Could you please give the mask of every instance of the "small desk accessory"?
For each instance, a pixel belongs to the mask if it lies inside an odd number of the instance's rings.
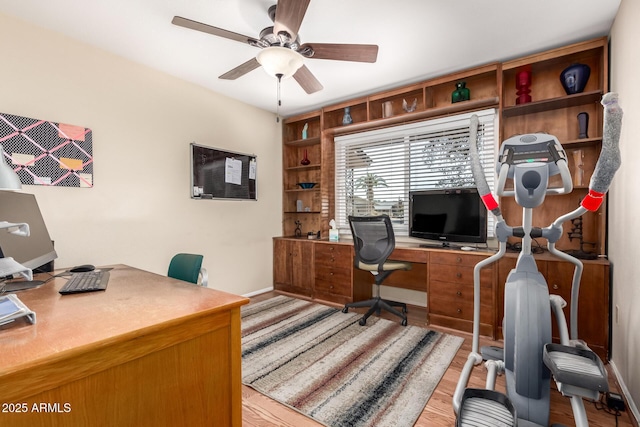
[[[36,321],[36,314],[31,310],[14,294],[8,294],[10,295],[0,296],[0,325],[4,325],[24,316],[26,316],[28,321],[34,325]]]

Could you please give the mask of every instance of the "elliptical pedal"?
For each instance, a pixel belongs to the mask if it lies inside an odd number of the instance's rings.
[[[488,426],[497,427],[509,427],[516,426],[516,419],[515,409],[508,398],[503,394],[492,390],[467,388],[463,395],[459,415],[456,422],[456,427],[484,427]]]
[[[546,344],[544,348],[543,360],[551,372],[558,386],[559,391],[564,395],[576,395],[594,400],[598,400],[599,393],[604,393],[609,391],[606,371],[602,362],[596,354],[591,350],[557,344]]]

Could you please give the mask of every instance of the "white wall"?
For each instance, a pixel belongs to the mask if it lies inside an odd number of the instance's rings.
[[[92,128],[95,161],[93,189],[25,186],[23,191],[35,194],[59,255],[56,266],[60,268],[84,263],[100,265],[123,263],[165,275],[171,255],[183,251],[203,254],[212,287],[241,295],[272,286],[272,236],[281,234],[281,130],[273,114],[241,103],[57,34],[0,14],[0,49],[3,59],[0,68],[0,112]],[[198,201],[190,199],[189,143],[193,142],[244,153],[256,153],[258,160],[258,201]]]
[[[609,195],[609,257],[612,263],[613,273],[612,323],[613,333],[612,363],[625,385],[629,396],[633,399],[635,414],[637,418],[640,401],[640,327],[640,265],[638,261],[640,236],[638,221],[640,215],[639,188],[640,176],[640,86],[638,82],[640,66],[640,52],[638,45],[640,30],[638,23],[640,16],[640,3],[636,0],[622,0],[611,34],[611,89],[619,93],[621,105],[624,111],[620,145],[622,158],[622,164],[612,184]]]

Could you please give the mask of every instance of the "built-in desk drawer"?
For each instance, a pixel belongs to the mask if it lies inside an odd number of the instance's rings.
[[[449,252],[432,252],[429,256],[429,262],[432,264],[461,265],[474,267],[477,263],[487,258],[487,256],[469,254],[465,254]]]
[[[350,245],[338,244],[316,243],[315,248],[315,267],[314,298],[322,300],[330,301],[342,304],[353,301],[352,281],[353,247]]]
[[[431,281],[430,286],[432,293],[430,297],[431,306],[429,311],[432,313],[471,321],[473,318],[473,286],[468,284],[462,284],[447,282]],[[492,302],[492,289],[491,282],[481,286],[480,297],[481,295],[481,323],[492,323],[493,317]]]
[[[315,244],[315,266],[328,266],[340,268],[351,268],[353,263],[352,246],[332,244]]]
[[[473,285],[473,277],[474,267],[462,265],[440,264],[433,264],[432,262],[430,270],[430,279],[437,281],[463,283]],[[480,275],[481,283],[490,285],[493,280],[493,269],[489,267],[481,270]]]
[[[346,283],[350,285],[351,277],[351,269],[337,267],[324,265],[317,265],[315,269],[315,277],[316,281],[320,280],[333,281],[342,283]]]
[[[343,270],[342,272],[335,272],[335,276],[331,276],[327,279],[316,276],[315,285],[316,297],[320,294],[326,294],[339,297],[343,297],[350,301],[351,297],[351,281],[350,274],[346,274]]]
[[[428,287],[427,297],[428,301],[429,322],[438,325],[467,331],[471,331],[472,327],[474,304],[474,268],[477,263],[487,258],[488,255],[484,255],[442,251],[434,251],[429,254]],[[481,334],[485,335],[494,336],[495,313],[494,308],[494,267],[490,265],[482,269],[480,273],[480,298],[481,302],[480,323]]]

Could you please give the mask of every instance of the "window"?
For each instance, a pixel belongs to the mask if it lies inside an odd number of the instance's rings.
[[[388,214],[391,218],[397,235],[408,235],[408,192],[414,190],[440,188],[471,187],[475,186],[471,172],[469,156],[469,125],[471,113],[353,134],[335,137],[336,222],[341,229],[349,230],[348,215],[365,215]],[[478,142],[479,152],[489,186],[493,189],[494,185],[496,143],[495,145],[496,113],[494,109],[475,112],[479,117]],[[489,236],[493,234],[492,219],[490,217]]]

